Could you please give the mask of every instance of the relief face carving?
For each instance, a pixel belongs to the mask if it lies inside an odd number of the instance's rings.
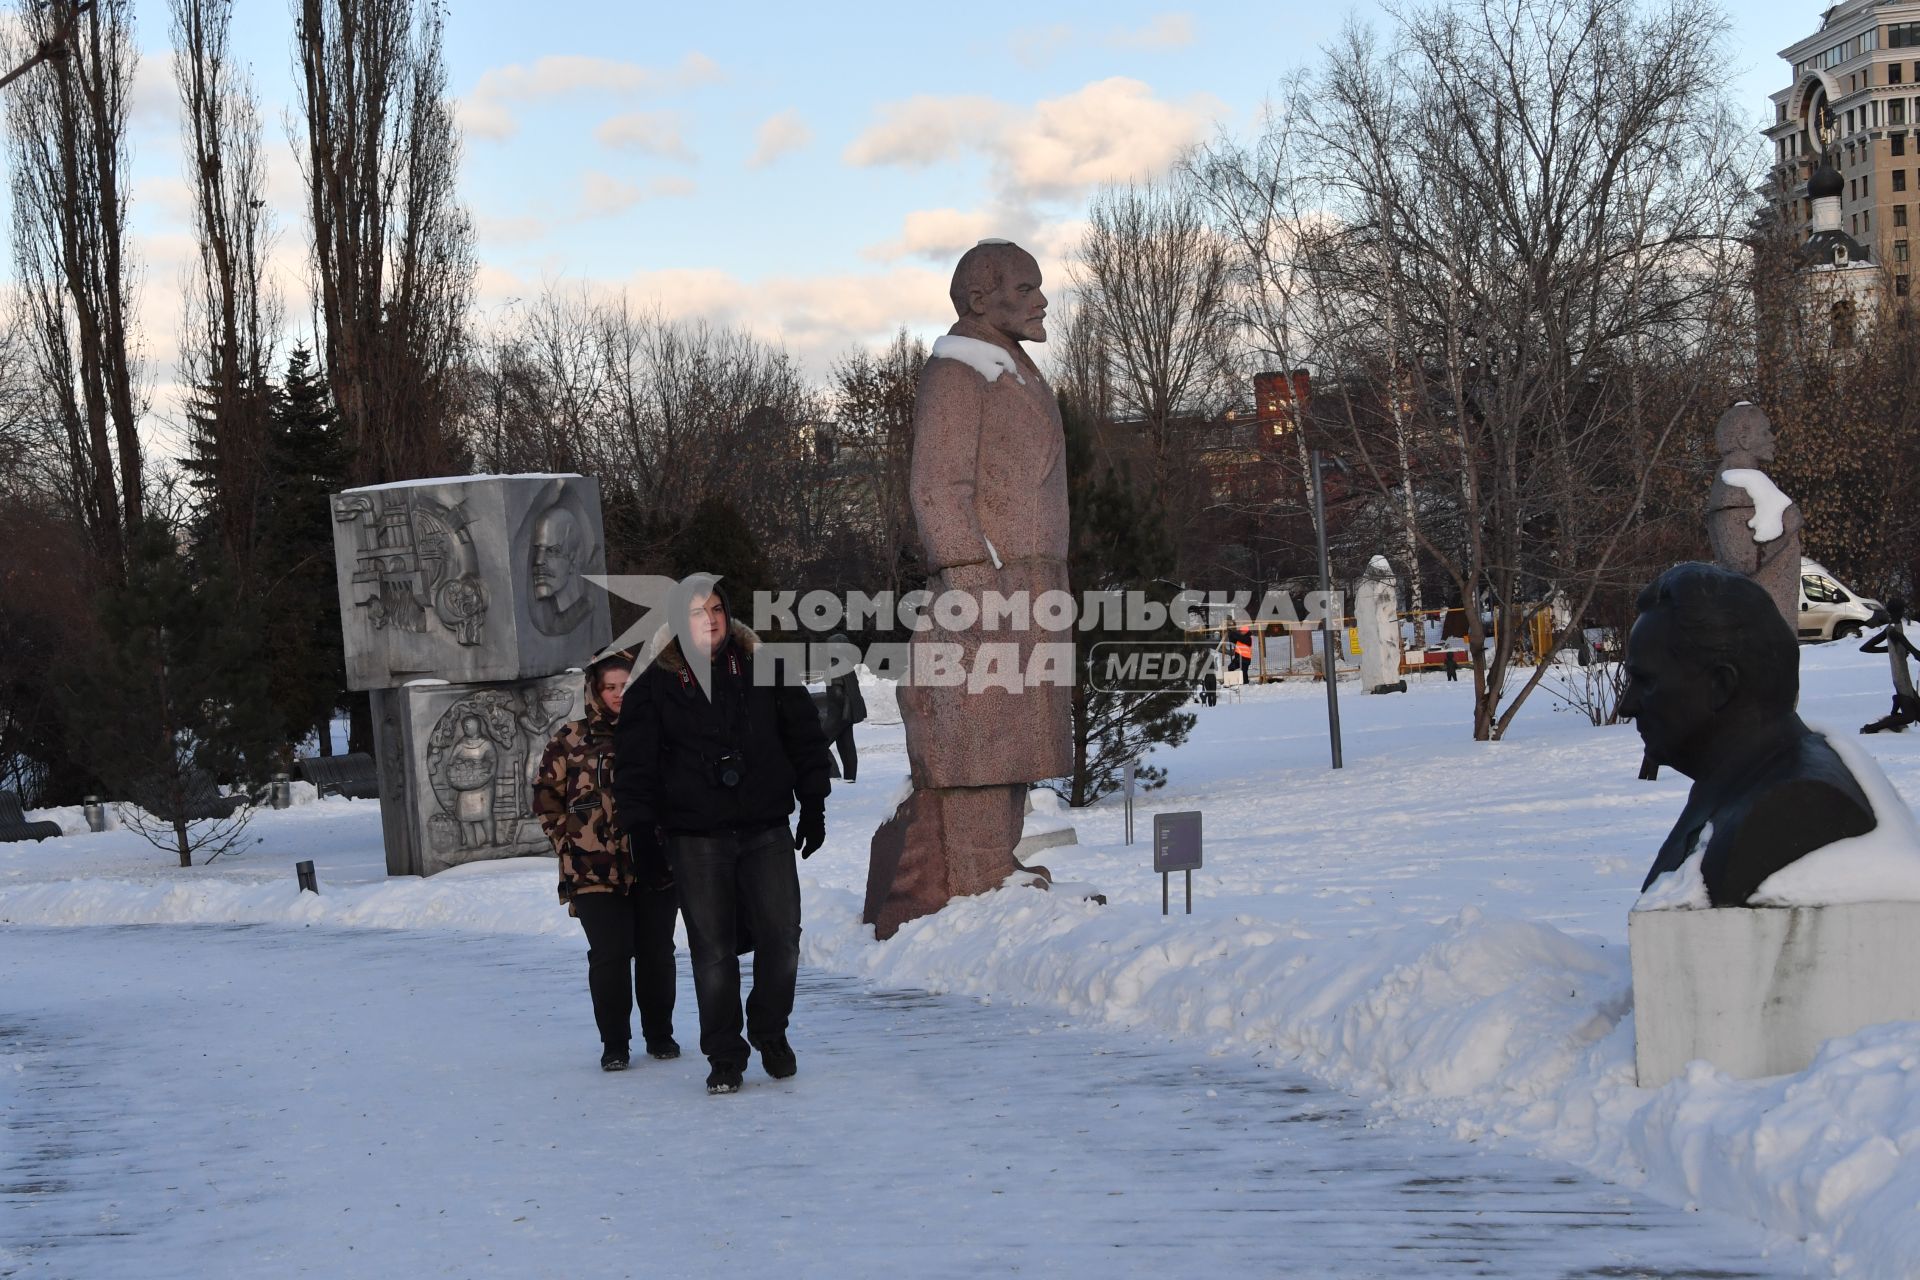
[[[587,621],[593,611],[582,575],[590,563],[593,550],[586,522],[568,505],[564,495],[557,487],[553,497],[532,519],[526,539],[531,595],[528,613],[536,629],[547,635],[566,635]]]
[[[335,498],[334,520],[355,526],[356,560],[352,578],[354,600],[375,630],[389,628],[415,633],[427,633],[429,614],[462,646],[480,645],[490,596],[479,574],[477,553],[464,504],[441,505],[415,489],[372,493],[352,493]]]

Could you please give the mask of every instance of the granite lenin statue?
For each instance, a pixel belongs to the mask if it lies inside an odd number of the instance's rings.
[[[1021,343],[1045,341],[1045,301],[1039,264],[1025,250],[1005,241],[983,241],[960,258],[949,289],[959,319],[935,344],[918,382],[909,490],[933,593],[1028,595],[1067,590],[1068,508],[1063,426],[1054,394]],[[1024,673],[1065,647],[1060,681],[1010,688],[904,681],[898,693],[914,790],[873,837],[864,918],[885,939],[907,920],[938,911],[952,898],[997,889],[1020,867],[1012,853],[1021,836],[1028,784],[1071,771],[1070,638],[1028,626],[948,628],[937,624],[913,637],[916,660],[933,646],[957,647],[963,671],[978,670],[983,644]]]
[[[1797,715],[1799,648],[1794,630],[1781,618],[1773,598],[1754,580],[1714,565],[1688,562],[1667,570],[1641,593],[1626,652],[1628,682],[1619,713],[1635,722],[1650,761],[1671,766],[1694,781],[1685,806],[1661,848],[1642,888],[1684,866],[1704,841],[1700,868],[1711,906],[1743,906],[1773,873],[1819,848],[1875,829],[1876,817],[1862,785],[1824,736],[1808,728]]]
[[[1802,517],[1799,509],[1760,468],[1776,459],[1775,434],[1766,414],[1752,403],[1740,402],[1721,415],[1715,430],[1716,447],[1723,456],[1708,498],[1707,529],[1716,564],[1753,580],[1768,592],[1796,637],[1798,633]]]

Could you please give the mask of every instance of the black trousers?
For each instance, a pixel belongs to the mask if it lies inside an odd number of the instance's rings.
[[[745,1003],[744,1030],[755,1042],[784,1036],[793,1007],[798,965],[801,909],[796,863],[791,834],[784,824],[756,831],[669,836],[667,848],[686,923],[701,1025],[700,1050],[712,1063],[744,1069],[749,1057],[749,1040],[743,1037],[738,931],[744,922],[754,938],[754,983]]]
[[[846,781],[851,782],[855,780],[858,762],[857,752],[852,725],[848,724],[842,727],[833,743],[839,757],[842,774]]]
[[[573,910],[588,940],[588,979],[596,1023],[603,1043],[610,1047],[625,1047],[631,1039],[631,1013],[637,999],[643,1036],[649,1044],[672,1038],[676,985],[674,931],[679,896],[675,887],[658,890],[634,889],[626,893],[584,893],[573,898]]]

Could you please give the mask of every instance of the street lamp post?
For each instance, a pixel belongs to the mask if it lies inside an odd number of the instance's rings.
[[[1322,602],[1322,667],[1327,697],[1332,769],[1343,769],[1342,747],[1337,690],[1337,663],[1335,658],[1331,611],[1332,599],[1324,500],[1324,466],[1319,449],[1312,450],[1313,494]],[[1336,457],[1331,465],[1344,466]]]

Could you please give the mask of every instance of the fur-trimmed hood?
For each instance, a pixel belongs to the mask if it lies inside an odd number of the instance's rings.
[[[662,625],[656,632],[646,651],[652,664],[677,675],[688,667],[677,637],[673,637],[671,625]],[[740,621],[729,619],[729,640],[740,647],[743,654],[750,656],[761,645],[760,637],[749,627]]]

